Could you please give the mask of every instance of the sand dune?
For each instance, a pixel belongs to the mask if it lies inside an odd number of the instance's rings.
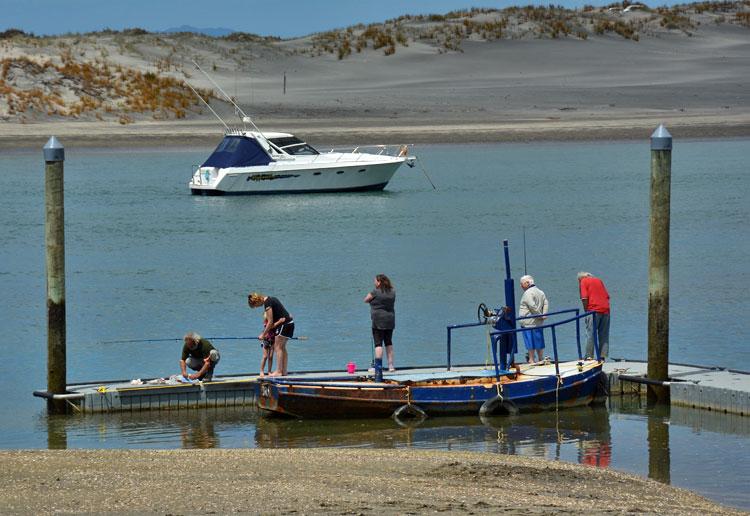
[[[196,35],[107,34],[46,38],[41,41],[10,39],[0,44],[0,59],[23,56],[39,62],[58,59],[61,45],[77,60],[111,63],[128,69],[187,79],[197,87],[213,89],[213,85],[190,66],[189,57],[196,57],[216,80],[264,129],[295,131],[315,143],[498,141],[544,139],[646,138],[659,123],[666,123],[676,137],[750,136],[750,27],[721,21],[720,13],[693,13],[691,29],[662,28],[655,13],[605,14],[615,20],[624,20],[641,30],[637,41],[609,32],[578,37],[528,37],[528,29],[518,25],[507,38],[492,40],[467,36],[456,51],[446,51],[429,39],[407,39],[407,46],[398,45],[393,56],[369,47],[340,59],[335,53],[313,54],[312,37],[286,41],[265,40],[236,42]],[[111,111],[83,112],[75,118],[38,112],[9,114],[0,101],[0,146],[38,146],[51,134],[77,144],[147,144],[158,134],[157,144],[214,143],[223,129],[208,111],[193,103],[178,120],[169,112],[130,113],[124,125],[117,112],[118,99],[110,97]],[[237,123],[230,106],[215,99],[211,105],[232,123]]]

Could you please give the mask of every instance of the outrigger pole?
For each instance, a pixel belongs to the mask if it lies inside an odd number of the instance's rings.
[[[210,75],[206,73],[194,59],[191,59],[192,62],[197,69],[218,89],[228,102],[229,102],[235,107],[236,113],[242,114],[242,123],[250,123],[257,132],[263,135],[262,131],[256,126],[251,117],[246,114],[236,103],[213,79]]]
[[[209,104],[192,86],[188,81],[184,81],[193,92],[208,108],[214,115],[224,126],[227,131],[231,128],[227,125],[224,121]]]

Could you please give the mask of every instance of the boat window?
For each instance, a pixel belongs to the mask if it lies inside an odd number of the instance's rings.
[[[287,137],[282,137],[269,139],[269,141],[290,155],[317,155],[320,153],[311,146],[298,138],[292,136]]]
[[[255,139],[239,136],[226,136],[209,157],[201,166],[204,167],[214,167],[221,168],[268,165],[272,160],[271,158]]]

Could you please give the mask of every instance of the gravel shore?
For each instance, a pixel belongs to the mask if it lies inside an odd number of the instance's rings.
[[[136,513],[155,512],[168,514],[261,513],[415,514],[432,512],[530,514],[590,513],[687,514],[744,514],[739,511],[726,508],[690,492],[618,472],[532,458],[475,453],[398,450],[307,449],[274,450],[214,449],[206,450],[120,450],[0,451],[5,473],[0,480],[0,505],[2,513]]]

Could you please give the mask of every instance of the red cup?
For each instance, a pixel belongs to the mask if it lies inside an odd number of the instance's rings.
[[[354,374],[356,371],[356,364],[352,362],[349,362],[347,365],[347,372],[350,374]]]

